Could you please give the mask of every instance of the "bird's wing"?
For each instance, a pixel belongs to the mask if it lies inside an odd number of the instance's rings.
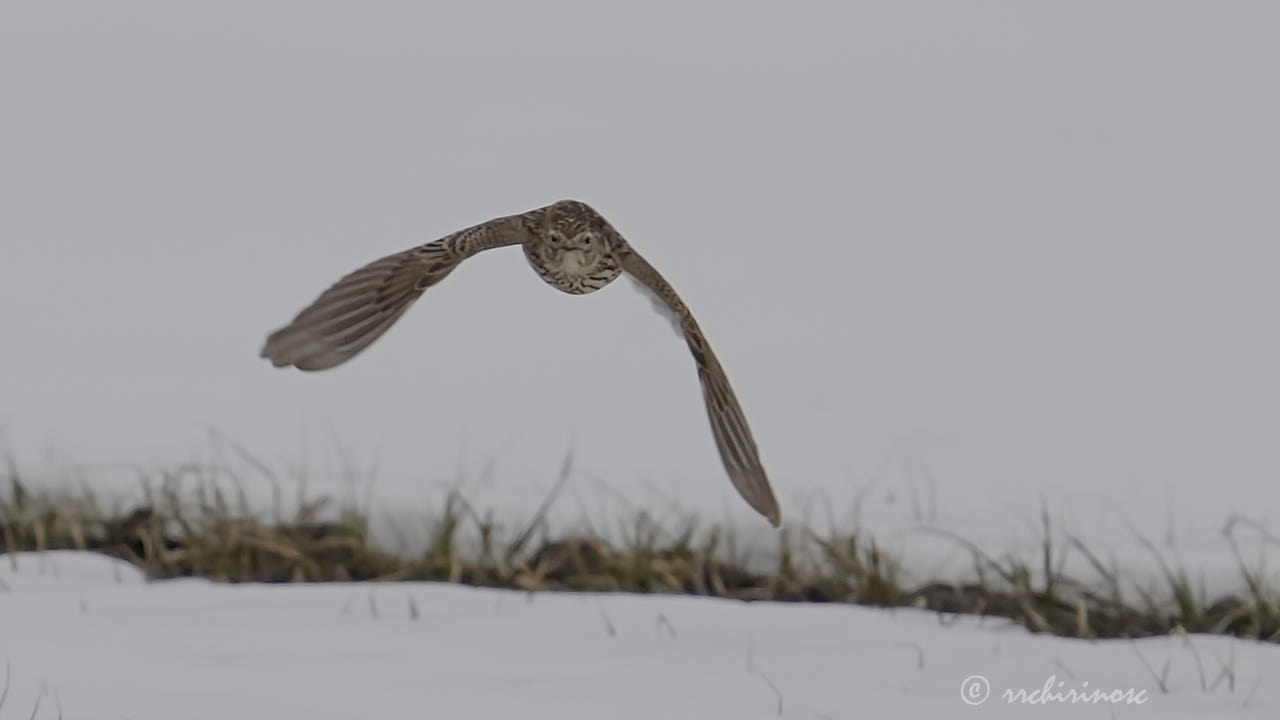
[[[758,455],[757,448],[740,405],[719,362],[688,308],[661,274],[641,256],[628,248],[622,259],[623,269],[653,295],[680,326],[687,344],[694,357],[715,442],[731,482],[748,504],[777,527],[781,525],[781,511]]]
[[[370,263],[345,276],[325,291],[287,325],[269,335],[260,354],[277,367],[292,366],[309,372],[331,368],[350,360],[381,336],[426,289],[439,282],[468,257],[486,249],[523,243],[531,235],[535,210],[524,214],[498,218],[463,230],[433,242],[390,255]]]

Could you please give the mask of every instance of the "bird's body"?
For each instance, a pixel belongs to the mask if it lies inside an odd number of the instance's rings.
[[[775,526],[781,524],[781,514],[744,415],[720,365],[690,311],[668,283],[601,215],[582,201],[564,200],[517,215],[502,217],[456,232],[439,240],[376,260],[340,279],[284,327],[269,335],[260,355],[279,367],[291,366],[310,371],[329,369],[350,360],[383,334],[426,289],[439,282],[467,258],[485,249],[520,244],[532,268],[551,286],[568,294],[587,294],[603,288],[625,272],[649,293],[679,328],[695,360],[716,445],[731,481],[745,500]]]

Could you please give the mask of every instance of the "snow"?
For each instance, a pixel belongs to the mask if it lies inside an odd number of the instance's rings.
[[[960,619],[943,623],[932,613],[832,605],[749,603],[690,597],[520,593],[437,584],[220,585],[197,579],[146,583],[134,569],[99,556],[67,552],[0,556],[0,658],[11,668],[10,691],[0,718],[26,718],[42,695],[38,718],[76,720],[343,719],[370,717],[619,718],[761,719],[783,717],[839,720],[864,717],[1271,718],[1280,710],[1280,647],[1211,636],[1092,642],[1036,636],[996,620]],[[1131,692],[1142,704],[1009,703],[1000,698],[1005,690],[1033,692],[1055,677],[1067,689]],[[972,708],[961,699],[961,685],[974,674],[986,677],[993,692],[983,705]],[[1144,662],[1158,675],[1168,662],[1163,693]],[[1226,666],[1233,673],[1234,689],[1218,677]]]
[[[998,555],[1040,547],[1039,511],[1133,579],[1159,575],[1143,537],[1211,594],[1237,589],[1241,578],[1221,528],[1237,512],[1257,524],[1242,544],[1248,564],[1269,569],[1280,517],[1280,282],[1280,141],[1280,4],[1148,0],[1126,3],[779,3],[774,1],[318,3],[301,0],[17,2],[0,2],[0,446],[35,483],[84,482],[96,492],[137,491],[137,469],[209,462],[236,469],[249,496],[266,504],[273,486],[208,427],[242,444],[279,474],[286,499],[298,489],[373,500],[378,529],[417,527],[450,485],[509,528],[533,513],[572,452],[572,477],[550,517],[608,527],[638,506],[726,520],[770,544],[775,536],[735,495],[719,466],[689,353],[628,282],[577,298],[546,288],[514,248],[471,258],[356,361],[323,374],[276,371],[257,356],[262,340],[336,279],[365,262],[493,217],[576,196],[598,208],[672,283],[699,319],[742,401],[789,524],[870,530],[886,552],[906,558],[908,584],[967,572],[968,555],[918,526],[942,526]],[[534,595],[425,584],[232,587],[197,581],[151,583],[100,558],[54,553],[0,561],[0,655],[13,673],[0,720],[27,717],[43,690],[40,718],[135,720],[395,717],[776,718],[778,687],[785,717],[1279,717],[1278,649],[1216,636],[1088,643],[1032,635],[999,621],[851,607],[750,604],[677,597]],[[1037,689],[1053,676],[1074,685],[1147,690],[1141,707],[1017,706],[995,701],[1001,689]],[[990,677],[994,697],[976,710],[960,700],[960,683],[975,673]],[[1170,671],[1162,693],[1142,661]],[[1236,678],[1208,692],[1226,662]]]

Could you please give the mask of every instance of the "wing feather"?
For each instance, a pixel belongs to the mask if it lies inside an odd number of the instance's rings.
[[[731,482],[746,502],[777,528],[781,523],[781,510],[759,457],[758,450],[741,407],[719,362],[689,309],[659,272],[642,257],[628,247],[622,257],[622,267],[642,287],[649,292],[657,307],[664,310],[679,327],[695,360],[714,440]]]
[[[441,281],[465,259],[484,249],[524,243],[529,236],[529,223],[532,213],[493,219],[436,241],[380,258],[344,276],[322,293],[287,325],[269,334],[260,355],[277,367],[291,366],[308,372],[328,369],[349,361],[384,334],[427,289]]]

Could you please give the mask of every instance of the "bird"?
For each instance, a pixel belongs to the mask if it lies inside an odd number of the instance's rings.
[[[689,308],[663,276],[631,246],[606,218],[583,201],[567,199],[521,213],[494,218],[435,240],[373,261],[338,279],[286,325],[268,335],[259,355],[277,368],[293,368],[309,372],[331,369],[350,361],[383,335],[426,290],[443,280],[466,259],[485,250],[521,245],[528,262],[543,281],[566,294],[583,295],[598,291],[625,273],[677,327],[694,359],[713,438],[729,480],[745,502],[775,528],[781,527],[781,510],[765,470],[744,413],[722,366]]]

